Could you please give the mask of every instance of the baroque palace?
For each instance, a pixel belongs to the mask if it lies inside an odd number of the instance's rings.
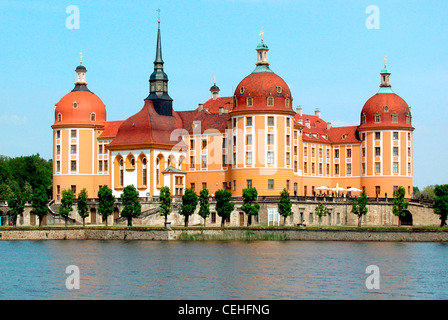
[[[56,104],[53,128],[54,156],[53,200],[60,202],[62,190],[71,189],[77,194],[86,187],[90,198],[95,198],[102,185],[108,185],[118,198],[126,185],[135,185],[141,198],[158,196],[162,186],[168,186],[173,195],[181,195],[187,187],[197,192],[206,187],[211,194],[222,188],[231,191],[233,196],[241,196],[243,188],[256,187],[260,196],[278,196],[285,187],[291,195],[304,196],[333,192],[322,190],[321,186],[364,189],[370,197],[392,197],[395,189],[403,185],[407,198],[411,197],[413,176],[413,128],[411,122],[411,111],[406,102],[392,90],[390,80],[391,73],[386,64],[380,73],[381,81],[379,90],[360,109],[360,126],[335,127],[322,119],[319,109],[313,114],[304,114],[301,108],[293,109],[293,96],[286,82],[271,70],[268,60],[268,47],[262,39],[256,50],[257,56],[255,69],[237,85],[232,97],[220,97],[220,90],[216,83],[210,88],[211,98],[192,111],[175,111],[168,90],[168,76],[164,71],[159,20],[154,71],[149,78],[149,92],[140,111],[123,121],[107,121],[106,107],[100,98],[88,89],[86,79],[87,69],[82,63],[76,68],[76,86]]]

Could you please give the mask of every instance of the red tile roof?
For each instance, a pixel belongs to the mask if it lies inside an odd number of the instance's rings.
[[[99,139],[114,138],[117,134],[119,128],[124,121],[120,120],[122,121],[109,121],[105,122],[104,130],[103,131],[99,137]]]
[[[182,118],[183,124],[182,128],[186,130],[190,133],[192,133],[196,130],[200,130],[197,128],[193,128],[194,122],[200,122],[200,129],[202,134],[206,130],[217,130],[221,132],[225,131],[228,125],[228,120],[230,119],[230,115],[227,113],[220,114],[207,112],[206,110],[200,111],[195,110],[193,111],[186,111],[178,112],[179,116]]]
[[[223,97],[221,98],[217,98],[216,100],[210,99],[203,104],[203,109],[207,109],[210,113],[219,113],[220,111],[220,107],[223,107],[226,112],[230,112],[233,108],[233,98],[231,97]]]

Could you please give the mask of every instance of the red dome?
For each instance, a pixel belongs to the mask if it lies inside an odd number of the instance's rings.
[[[106,108],[101,99],[90,91],[72,91],[66,95],[56,104],[55,113],[55,121],[54,125],[80,124],[97,125],[103,125],[106,120]]]
[[[392,127],[407,128],[412,129],[411,118],[411,112],[407,103],[399,96],[393,93],[384,94],[380,93],[373,96],[365,103],[361,113],[361,124],[359,129]]]
[[[272,110],[293,111],[292,106],[292,99],[290,89],[284,80],[273,72],[259,72],[257,73],[252,73],[241,81],[237,87],[234,94],[237,100],[237,103],[233,111],[260,110]],[[272,97],[273,105],[268,105],[268,97]],[[248,100],[252,100],[249,103]]]

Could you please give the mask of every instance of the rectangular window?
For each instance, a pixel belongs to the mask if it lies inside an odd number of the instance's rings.
[[[307,162],[304,162],[304,173],[307,174]]]
[[[290,118],[286,118],[286,123],[287,127],[290,127]]]
[[[338,175],[339,173],[339,164],[335,164],[335,174]]]
[[[268,146],[269,145],[273,145],[274,143],[274,135],[272,134],[268,134],[267,139]]]
[[[273,190],[274,188],[274,180],[272,179],[268,179],[268,188],[269,190]]]
[[[206,149],[207,147],[207,140],[203,139],[202,142],[202,149]]]
[[[294,146],[294,155],[297,155],[297,146]]]
[[[398,162],[394,162],[393,165],[393,171],[394,173],[398,173],[399,171],[399,164]]]
[[[60,145],[57,145],[57,149],[56,154],[59,155],[60,155],[61,149]]]
[[[311,156],[314,157],[315,157],[315,148],[312,148],[311,151]]]
[[[364,146],[362,149],[362,157],[365,157],[366,155],[366,149]]]
[[[393,138],[394,140],[398,140],[399,138],[399,133],[397,132],[393,132]]]
[[[411,149],[409,146],[408,151],[408,157],[411,157]]]
[[[380,195],[381,191],[381,187],[379,186],[375,186],[375,192],[377,196]]]
[[[108,169],[108,160],[104,160],[104,171],[106,171],[107,173]]]
[[[375,173],[381,173],[381,163],[379,162],[375,162]]]
[[[191,139],[193,140],[190,140],[190,150],[194,150],[195,148],[195,140]]]
[[[330,173],[330,164],[327,164],[326,167],[326,174],[329,175]]]
[[[100,144],[98,147],[99,149],[98,153],[101,154],[103,153],[103,145]]]
[[[375,147],[375,155],[377,156],[381,156],[381,148],[379,147]]]
[[[252,188],[252,180],[247,180],[247,188]]]
[[[195,183],[190,183],[190,187],[192,191],[195,191]]]
[[[392,122],[394,123],[398,123],[398,115],[392,115]]]
[[[329,158],[330,158],[330,149],[326,149],[326,157]]]
[[[72,190],[74,195],[76,195],[76,185],[71,185],[71,190]]]
[[[252,126],[252,117],[246,117],[246,125],[248,126]]]
[[[399,148],[397,147],[393,147],[393,154],[394,156],[398,156],[399,154]]]
[[[99,160],[98,167],[98,171],[101,172],[103,171],[103,161],[101,160]]]
[[[412,172],[412,167],[410,162],[408,162],[408,174],[411,174]]]
[[[319,174],[322,175],[323,171],[323,167],[322,163],[319,163]]]
[[[71,154],[76,154],[77,152],[77,146],[75,145],[71,145]]]
[[[380,140],[381,138],[381,132],[375,132],[375,138],[376,140]]]
[[[71,138],[76,138],[77,136],[77,130],[71,130]]]
[[[307,157],[307,147],[304,147],[304,156]]]
[[[270,164],[274,164],[274,152],[268,152],[267,156],[268,155],[267,163]]]
[[[252,145],[252,134],[247,134],[246,137],[246,145]]]
[[[286,145],[289,146],[290,146],[290,135],[286,135]]]
[[[347,158],[351,158],[352,156],[352,149],[347,149]]]
[[[297,131],[294,131],[294,139],[297,139]]]
[[[286,180],[286,188],[289,192],[290,186],[290,180]]]
[[[60,172],[61,168],[61,162],[59,161],[56,162],[57,165],[56,168],[57,166],[56,171],[59,172]]]
[[[207,157],[208,156],[204,155],[202,157],[202,165],[201,163],[202,168],[207,168]]]
[[[62,131],[58,130],[56,132],[57,139],[60,139],[61,137],[61,132]]]
[[[269,116],[267,120],[268,122],[268,124],[269,126],[273,126],[274,124],[274,117],[270,116]]]
[[[311,173],[314,174],[315,174],[315,163],[313,163],[315,162],[311,163]]]
[[[339,149],[335,149],[334,152],[335,150],[335,158],[339,158]]]
[[[77,169],[77,164],[75,160],[72,160],[71,163],[71,171],[76,171]]]
[[[286,165],[289,166],[290,164],[290,154],[288,151],[286,154]]]
[[[364,163],[362,163],[362,174],[365,174],[366,172],[366,164]]]
[[[195,167],[195,158],[194,156],[190,156],[190,169],[194,169]]]
[[[319,148],[319,158],[322,158],[323,154],[323,152],[322,148]]]
[[[294,161],[294,172],[297,172],[298,170],[298,162],[296,161]]]
[[[202,189],[207,189],[207,184],[208,183],[204,182],[202,184]]]
[[[352,174],[352,165],[351,164],[347,164],[347,174]]]
[[[227,166],[227,156],[228,155],[224,154],[222,156],[222,165],[223,167]]]
[[[246,165],[252,165],[252,152],[246,152]]]

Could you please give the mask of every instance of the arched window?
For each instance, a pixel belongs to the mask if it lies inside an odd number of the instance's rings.
[[[147,160],[148,159],[144,158],[142,160],[142,185],[147,185]]]
[[[58,113],[58,122],[61,122],[62,120],[62,114],[60,113]]]
[[[364,112],[362,115],[362,124],[365,124],[366,122],[366,116]]]
[[[291,99],[287,98],[285,100],[285,107],[287,107],[287,109],[290,105],[290,100]]]
[[[242,95],[244,93],[245,89],[246,88],[242,87],[240,89],[240,94]]]
[[[124,172],[123,159],[122,157],[119,161],[119,185],[122,186],[123,186],[124,182]]]
[[[267,99],[267,105],[270,106],[274,106],[274,98],[271,96],[270,95]]]
[[[90,118],[91,121],[96,121],[96,115],[93,111],[93,113],[91,113]]]
[[[156,184],[157,186],[160,185],[160,160],[158,157],[156,160]]]
[[[248,97],[247,100],[247,106],[253,106],[253,98],[252,97]]]
[[[277,86],[276,89],[278,94],[281,94],[282,92],[282,87],[281,86]]]

